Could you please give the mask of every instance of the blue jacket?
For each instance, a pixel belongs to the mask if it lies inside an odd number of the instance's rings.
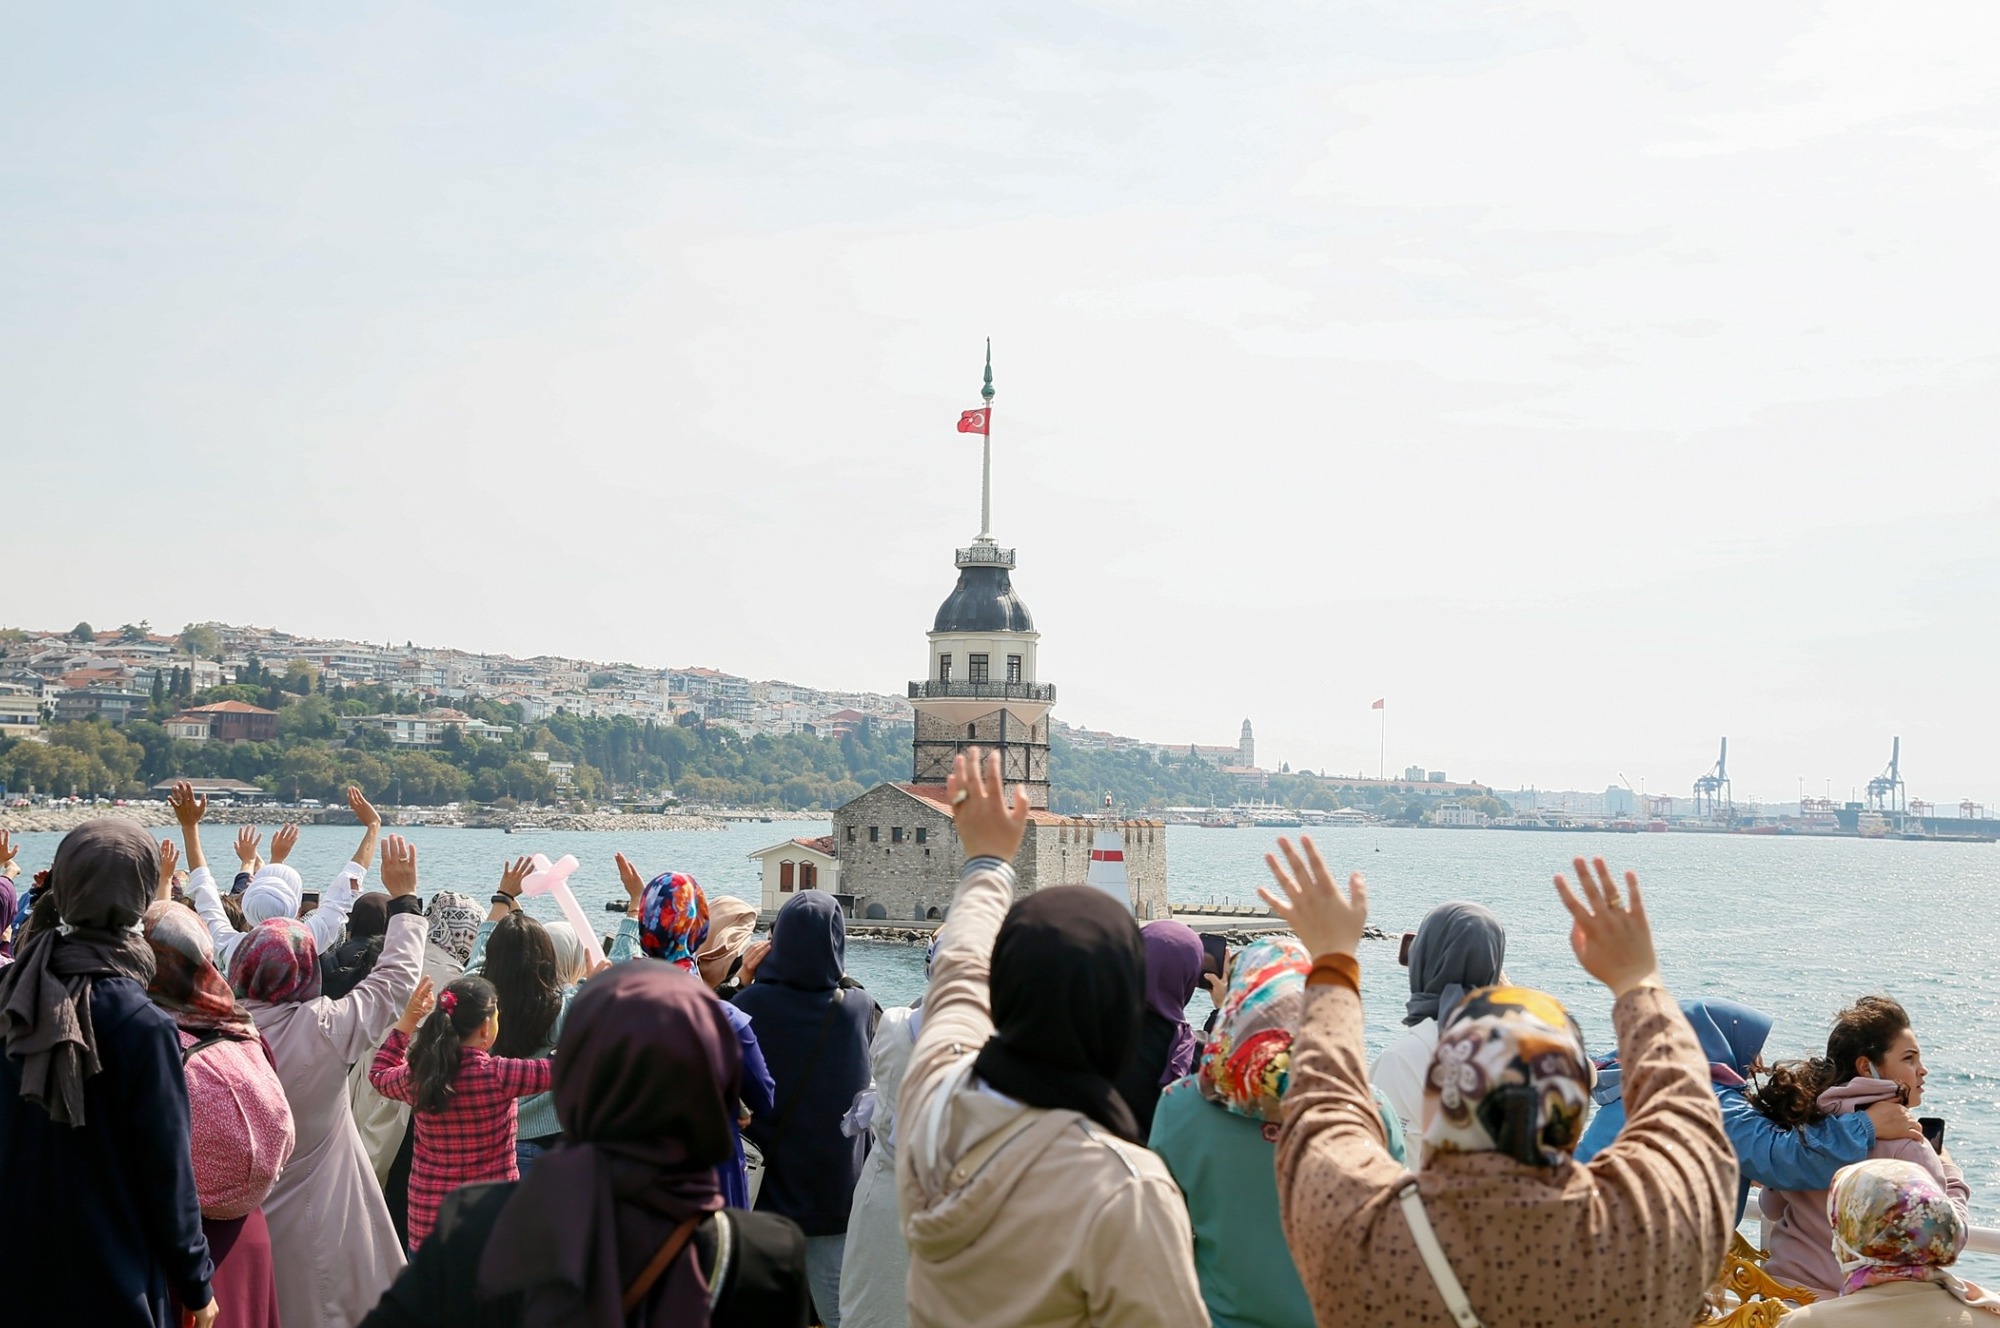
[[[1766,1015],[1736,1003],[1718,1000],[1681,1003],[1711,1064],[1712,1080],[1727,1135],[1738,1158],[1740,1174],[1736,1219],[1741,1220],[1752,1182],[1777,1190],[1826,1190],[1839,1167],[1866,1159],[1876,1139],[1872,1122],[1863,1112],[1837,1116],[1797,1129],[1781,1127],[1757,1110],[1748,1099],[1743,1081],[1762,1050],[1772,1022]],[[1599,1060],[1598,1109],[1574,1154],[1583,1163],[1610,1145],[1626,1122],[1616,1057]]]
[[[54,1124],[43,1108],[20,1097],[20,1062],[0,1053],[0,1190],[11,1216],[9,1276],[2,1319],[11,1324],[88,1324],[95,1328],[179,1328],[168,1304],[170,1291],[186,1305],[207,1304],[212,1266],[201,1220],[190,1151],[190,1117],[177,1026],[131,978],[97,977],[88,1004],[103,1069],[84,1081],[85,1125],[74,1128]]]

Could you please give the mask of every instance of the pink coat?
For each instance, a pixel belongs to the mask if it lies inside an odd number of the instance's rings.
[[[218,1221],[241,1218],[259,1207],[289,1160],[295,1147],[295,1128],[287,1097],[263,1042],[224,1039],[202,1049],[184,1065],[190,1107],[193,1167],[203,1217]],[[184,1029],[180,1034],[183,1053],[200,1039]]]
[[[1832,1229],[1827,1213],[1827,1191],[1778,1191],[1767,1188],[1761,1192],[1760,1206],[1766,1221],[1765,1236],[1771,1253],[1765,1268],[1778,1281],[1806,1287],[1828,1300],[1837,1294],[1842,1277],[1832,1250]],[[1893,1158],[1923,1165],[1944,1188],[1963,1217],[1970,1192],[1957,1166],[1942,1158],[1924,1140],[1878,1140],[1870,1151],[1869,1158]],[[1857,1078],[1823,1092],[1817,1101],[1821,1110],[1835,1116],[1861,1111],[1880,1101],[1897,1099],[1899,1088],[1894,1082],[1875,1078]]]

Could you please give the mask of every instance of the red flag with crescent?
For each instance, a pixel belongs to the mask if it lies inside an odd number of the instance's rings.
[[[956,431],[963,433],[989,435],[990,412],[991,407],[962,412]]]

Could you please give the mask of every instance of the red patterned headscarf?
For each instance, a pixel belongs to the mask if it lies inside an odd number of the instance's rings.
[[[693,877],[684,873],[668,872],[655,877],[647,886],[641,898],[639,920],[641,949],[646,956],[671,962],[684,970],[692,971],[696,965],[696,957],[708,934],[709,926],[708,906],[703,891]]]
[[[321,995],[321,980],[316,945],[311,932],[302,923],[290,918],[272,918],[254,925],[232,952],[228,980],[242,998],[274,1004],[309,1001]]]
[[[213,942],[202,919],[186,906],[169,901],[152,903],[143,917],[143,934],[155,958],[155,971],[146,991],[153,1003],[172,1015],[181,1029],[202,1036],[213,1034],[246,1041],[260,1038],[250,1014],[240,1005],[229,984],[213,963]]]

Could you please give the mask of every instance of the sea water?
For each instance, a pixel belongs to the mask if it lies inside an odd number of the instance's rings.
[[[1640,875],[1666,982],[1677,998],[1729,997],[1766,1011],[1776,1019],[1765,1059],[1820,1054],[1834,1012],[1863,993],[1889,993],[1909,1009],[1930,1073],[1920,1113],[1947,1119],[1947,1145],[1970,1183],[1975,1222],[2000,1224],[2000,845],[1692,834],[1573,834],[1369,827],[1320,829],[1314,835],[1331,868],[1367,874],[1371,920],[1392,938],[1361,949],[1370,1055],[1399,1032],[1408,974],[1396,964],[1396,939],[1439,901],[1467,899],[1490,907],[1508,926],[1507,974],[1512,981],[1550,991],[1570,1006],[1594,1052],[1612,1050],[1609,994],[1578,968],[1568,943],[1570,923],[1551,882],[1573,857],[1603,855],[1616,870]],[[717,831],[618,832],[488,831],[417,827],[404,833],[419,848],[421,890],[459,889],[485,904],[507,859],[528,853],[575,854],[582,865],[572,882],[586,911],[608,935],[618,922],[604,902],[624,899],[612,855],[622,850],[649,876],[666,869],[692,873],[708,891],[758,902],[761,879],[749,853],[785,839],[828,833],[826,822],[738,823]],[[1176,901],[1253,900],[1278,831],[1169,827],[1169,891]],[[848,945],[848,968],[884,1006],[905,1004],[922,990],[922,949],[856,940]],[[307,827],[290,859],[315,889],[345,862],[360,836],[352,827]],[[233,826],[208,826],[204,844],[224,881],[234,871]],[[17,835],[23,869],[46,867],[59,834]],[[1197,1023],[1207,1015],[1208,998],[1198,993],[1189,1009]],[[554,902],[536,898],[529,911],[553,919]]]

